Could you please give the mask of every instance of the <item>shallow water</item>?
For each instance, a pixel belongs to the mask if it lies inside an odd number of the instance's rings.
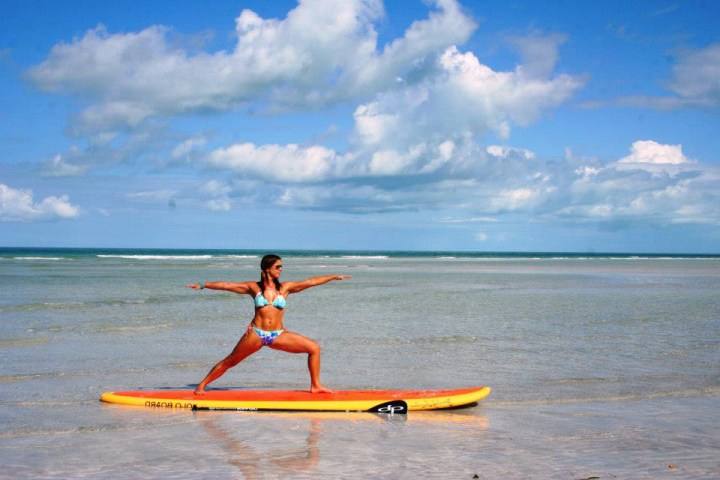
[[[55,252],[5,253],[0,259],[0,464],[0,478],[101,478],[121,472],[132,477],[208,478],[524,478],[719,478],[720,472],[720,426],[716,415],[720,390],[720,264],[719,258],[428,257],[418,256],[314,254],[286,255],[284,279],[292,280],[331,273],[349,273],[353,278],[290,296],[285,326],[319,341],[323,348],[322,382],[333,388],[450,388],[489,384],[494,392],[474,408],[442,412],[412,412],[406,417],[385,418],[367,414],[311,414],[165,411],[101,404],[97,399],[104,390],[190,388],[233,347],[253,314],[251,300],[227,293],[189,290],[184,285],[198,281],[254,279],[260,259],[252,254],[207,253]],[[305,358],[264,349],[209,387],[300,389],[308,388]]]

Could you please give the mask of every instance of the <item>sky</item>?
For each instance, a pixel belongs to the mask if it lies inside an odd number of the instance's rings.
[[[720,1],[647,1],[427,0],[179,1],[5,0],[0,7],[0,246],[73,247],[587,252],[720,253]]]

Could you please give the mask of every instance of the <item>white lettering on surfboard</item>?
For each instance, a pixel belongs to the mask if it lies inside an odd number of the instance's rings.
[[[192,403],[187,403],[167,401],[145,401],[145,407],[160,408],[192,408],[196,405]]]

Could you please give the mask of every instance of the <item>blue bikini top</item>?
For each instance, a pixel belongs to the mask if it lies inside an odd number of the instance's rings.
[[[254,297],[254,303],[256,308],[261,308],[266,306],[271,305],[280,310],[284,309],[286,305],[286,299],[279,293],[271,304],[264,296],[262,290]]]

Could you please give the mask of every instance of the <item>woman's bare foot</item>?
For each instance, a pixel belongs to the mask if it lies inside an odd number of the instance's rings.
[[[194,391],[194,394],[197,395],[205,395],[206,392],[205,391],[203,387],[202,389],[199,385]]]
[[[321,385],[316,385],[318,386],[311,386],[310,392],[313,393],[334,393],[333,391]]]

